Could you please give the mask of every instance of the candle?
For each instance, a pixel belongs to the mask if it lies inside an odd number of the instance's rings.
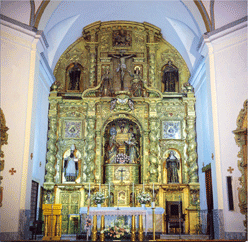
[[[109,199],[110,197],[110,181],[109,183]]]
[[[89,197],[90,195],[90,182],[89,184]]]
[[[101,183],[99,183],[99,193],[101,189]]]
[[[132,200],[132,205],[134,208],[134,198],[135,200],[134,193],[134,184],[133,182],[133,186],[132,189],[133,187],[132,191],[133,189]]]
[[[143,183],[143,193],[144,191],[144,181]]]
[[[153,184],[153,202],[155,198],[154,195],[154,182]]]

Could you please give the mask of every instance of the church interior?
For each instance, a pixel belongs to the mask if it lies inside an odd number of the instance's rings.
[[[35,234],[41,240],[73,240],[88,239],[94,241],[116,240],[142,241],[147,238],[165,240],[186,238],[204,240],[247,240],[247,80],[247,1],[196,0],[152,1],[91,1],[37,0],[15,1],[4,0],[0,3],[1,47],[1,95],[0,208],[0,241],[30,240]]]

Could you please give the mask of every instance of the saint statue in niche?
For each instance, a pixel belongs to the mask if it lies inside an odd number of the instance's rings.
[[[174,65],[173,66],[171,61],[168,61],[168,63],[165,67],[163,73],[163,77],[162,81],[164,84],[164,92],[175,92],[176,90],[176,81],[177,83],[179,79],[178,74],[178,70]]]
[[[63,156],[64,160],[64,176],[66,181],[69,182],[75,182],[76,179],[78,175],[78,164],[80,157],[81,159],[81,154],[77,149],[76,151],[75,145],[72,145],[71,148],[66,151]]]
[[[104,149],[105,151],[105,155],[104,159],[106,163],[124,164],[139,163],[140,155],[140,144],[139,140],[140,138],[140,134],[139,129],[136,124],[133,123],[126,119],[119,119],[110,123],[106,129],[105,138],[106,136],[106,141]]]
[[[80,90],[80,88],[79,83],[80,85],[81,70],[78,64],[79,63],[75,63],[73,67],[70,69],[69,73],[70,81],[68,86],[68,90]]]
[[[131,135],[131,137],[128,141],[124,141],[126,148],[126,154],[128,154],[129,158],[131,163],[137,163],[139,156],[139,149],[138,142],[136,140],[136,136],[133,132]]]
[[[112,78],[110,78],[110,72],[108,68],[107,68],[105,72],[102,77],[102,83],[100,91],[100,95],[103,97],[104,96],[112,96],[113,92],[112,83],[111,84]]]
[[[146,96],[146,91],[144,87],[144,83],[141,77],[140,68],[141,67],[137,66],[134,69],[134,74],[133,74],[129,71],[128,71],[131,77],[133,77],[131,88],[131,92],[134,97],[137,97]]]
[[[170,151],[168,158],[166,160],[167,177],[167,182],[170,183],[179,183],[179,179],[178,175],[179,165],[180,167],[179,161],[175,156],[174,151]]]
[[[119,144],[116,140],[116,136],[117,132],[114,126],[110,129],[110,135],[109,142],[107,148],[107,162],[110,163],[115,163],[116,159],[116,155],[118,154],[118,150],[120,145]]]

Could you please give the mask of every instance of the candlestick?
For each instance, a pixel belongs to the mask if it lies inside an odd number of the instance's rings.
[[[109,184],[109,194],[108,199],[109,203],[108,201],[109,204],[109,208],[110,206],[110,181]]]
[[[153,185],[153,202],[155,200],[154,193],[154,182]]]
[[[134,191],[134,182],[133,184],[133,188],[132,186],[133,190],[132,203],[133,208],[134,206],[134,198],[135,200]]]

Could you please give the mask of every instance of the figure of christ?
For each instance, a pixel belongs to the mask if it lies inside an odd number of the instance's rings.
[[[120,62],[116,70],[118,73],[120,70],[121,82],[121,90],[124,90],[124,81],[125,71],[127,70],[126,63],[125,64],[126,59],[130,58],[134,56],[134,54],[125,56],[124,55],[123,53],[120,53],[120,55],[110,55],[115,58],[120,59]]]

